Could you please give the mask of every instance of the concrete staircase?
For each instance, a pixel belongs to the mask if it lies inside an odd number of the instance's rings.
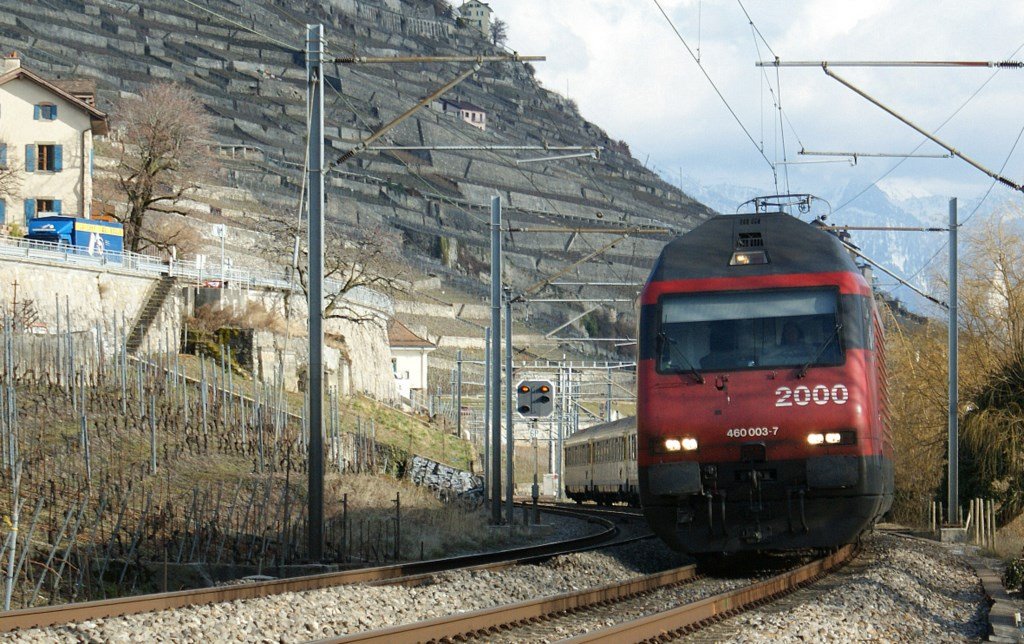
[[[147,333],[164,305],[176,282],[176,278],[172,276],[162,275],[159,281],[152,286],[146,300],[135,321],[127,341],[127,352],[134,354],[138,352]]]

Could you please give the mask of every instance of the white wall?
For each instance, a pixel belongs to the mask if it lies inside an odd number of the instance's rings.
[[[7,163],[20,171],[19,197],[6,199],[6,223],[17,223],[24,227],[24,200],[40,198],[61,200],[62,214],[73,216],[88,216],[92,197],[90,157],[92,150],[90,115],[74,104],[31,81],[20,78],[0,86],[0,143],[7,143]],[[25,153],[27,144],[53,144],[62,146],[63,168],[60,172],[26,172]],[[57,106],[57,120],[34,120],[34,106],[40,103],[51,103]]]
[[[395,371],[396,381],[400,394],[405,397],[409,397],[411,390],[422,389],[426,388],[428,363],[427,356],[429,350],[418,348],[404,348],[392,347],[391,351],[395,362]]]

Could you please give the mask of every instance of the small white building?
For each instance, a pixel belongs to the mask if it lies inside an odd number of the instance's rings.
[[[480,31],[486,38],[490,38],[490,29],[492,9],[485,3],[478,0],[467,0],[459,8],[460,15],[464,22],[470,26]]]
[[[37,216],[57,214],[89,218],[92,204],[93,136],[107,134],[106,115],[95,107],[91,95],[43,78],[23,67],[16,52],[0,60],[0,164],[14,168],[18,176],[17,194],[0,200],[0,223],[27,226],[27,221]]]
[[[427,385],[428,361],[428,354],[436,349],[436,345],[418,336],[396,319],[392,319],[389,323],[388,330],[389,345],[392,353],[392,366],[399,394],[404,398],[411,398],[412,392],[425,389]]]
[[[454,115],[469,124],[483,131],[486,131],[487,121],[487,112],[482,108],[466,101],[441,99],[442,111],[446,114]]]

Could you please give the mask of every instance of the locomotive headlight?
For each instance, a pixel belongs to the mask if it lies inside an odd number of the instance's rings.
[[[683,445],[679,439],[670,438],[665,440],[664,445],[666,451],[675,452],[681,450]]]
[[[698,443],[697,439],[693,438],[684,438],[681,442],[682,448],[687,451],[695,451],[698,447]]]
[[[825,435],[821,433],[812,433],[807,436],[807,442],[811,445],[822,445],[825,441]]]
[[[838,444],[841,442],[842,438],[841,434],[837,432],[831,432],[826,434],[825,435],[825,442],[829,444]]]
[[[766,251],[760,251],[738,251],[733,253],[730,259],[729,265],[733,266],[758,265],[767,264],[769,263]]]

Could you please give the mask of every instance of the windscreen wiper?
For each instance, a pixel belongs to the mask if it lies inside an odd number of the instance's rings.
[[[838,339],[842,326],[842,322],[836,324],[835,328],[828,338],[822,344],[818,351],[813,358],[801,367],[797,374],[798,379],[805,377],[808,369],[813,364],[817,363],[827,347],[832,343],[833,339]]]
[[[660,345],[662,345],[667,342],[670,348],[670,351],[674,351],[683,364],[694,377],[699,384],[704,384],[705,380],[703,376],[689,361],[686,357],[676,346],[677,342],[673,339],[668,337],[664,332],[659,332],[657,336]],[[658,353],[661,353],[660,346]],[[681,370],[676,371],[681,373]]]

